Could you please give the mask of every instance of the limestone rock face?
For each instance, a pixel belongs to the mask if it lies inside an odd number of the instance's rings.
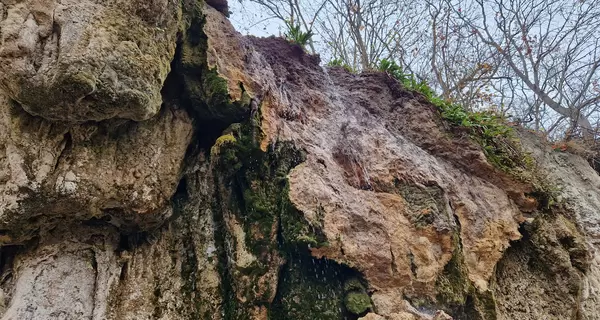
[[[222,303],[220,296],[221,279],[217,267],[218,257],[214,237],[215,227],[210,209],[212,190],[206,187],[211,177],[205,162],[187,175],[187,190],[194,193],[194,197],[177,208],[181,218],[157,230],[146,232],[123,234],[114,226],[98,223],[85,225],[73,224],[58,226],[40,235],[34,248],[12,247],[3,247],[2,253],[8,262],[2,268],[4,278],[0,286],[2,319],[91,319],[221,319]]]
[[[598,307],[600,288],[600,255],[598,239],[600,220],[600,177],[582,157],[573,154],[553,151],[549,146],[544,144],[533,134],[524,132],[521,136],[525,145],[553,183],[559,194],[558,201],[564,204],[565,215],[537,221],[533,225],[533,230],[542,230],[533,234],[531,243],[537,244],[537,255],[527,255],[529,248],[516,247],[508,256],[507,263],[513,265],[518,261],[519,275],[509,274],[497,277],[506,285],[499,286],[504,290],[508,284],[516,289],[508,294],[500,294],[501,308],[512,311],[505,319],[517,318],[528,319],[556,317],[560,318],[575,317],[580,314],[583,319],[596,319],[600,311]],[[522,302],[516,302],[515,297],[522,294],[529,295],[537,297],[525,307]],[[557,303],[562,305],[567,300],[573,307],[556,309]],[[503,268],[498,271],[504,270],[508,273],[513,267]],[[532,268],[532,264],[541,267]],[[517,279],[524,280],[517,284]],[[554,279],[548,283],[548,278]],[[515,261],[514,256],[520,257]]]
[[[262,99],[262,129],[265,134],[263,149],[279,140],[290,141],[308,153],[306,161],[292,170],[289,176],[290,199],[310,225],[321,230],[328,244],[311,250],[315,257],[331,259],[355,268],[363,273],[371,288],[376,310],[379,300],[394,299],[392,304],[398,304],[404,297],[423,298],[436,296],[436,285],[456,250],[464,257],[468,277],[478,290],[487,291],[497,263],[510,242],[521,238],[518,227],[523,215],[508,193],[522,195],[528,187],[518,182],[506,183],[509,179],[485,162],[485,157],[474,144],[456,142],[444,136],[434,109],[413,98],[395,95],[386,75],[380,74],[351,75],[340,69],[324,70],[298,47],[290,46],[280,39],[252,39],[252,48],[245,53],[235,42],[219,36],[228,32],[206,28],[210,46],[217,47],[213,52],[232,52],[235,45],[238,56],[246,56],[248,63],[242,64],[236,59],[225,65],[225,59],[213,58],[220,73],[231,76],[229,88],[249,74],[251,81],[244,82],[244,87],[253,92],[264,92]],[[407,117],[420,118],[419,126],[407,126]],[[453,240],[455,235],[460,235],[462,245]],[[438,145],[432,146],[429,141],[437,141]]]
[[[566,261],[568,279],[539,285],[569,287],[556,299],[571,303],[564,316],[572,316],[582,307],[577,291],[588,285],[582,274],[588,272],[590,246],[586,245],[581,231],[570,222],[570,212],[584,212],[581,208],[568,207],[559,210],[566,218],[544,220],[538,216],[531,225],[532,211],[536,211],[537,200],[532,197],[534,186],[495,168],[487,162],[481,148],[469,140],[453,138],[441,122],[435,108],[412,93],[399,92],[394,81],[382,74],[353,75],[341,69],[322,69],[313,57],[279,39],[253,39],[231,38],[231,30],[205,27],[209,40],[208,61],[213,61],[219,73],[227,79],[232,97],[239,97],[239,83],[261,98],[261,128],[263,135],[261,146],[265,151],[279,141],[292,141],[295,146],[306,151],[306,160],[289,173],[289,198],[312,228],[317,229],[325,240],[311,249],[313,256],[337,261],[360,271],[369,284],[375,312],[388,318],[407,312],[422,319],[431,317],[413,309],[413,305],[423,308],[423,301],[452,299],[464,309],[466,301],[458,298],[469,290],[480,318],[512,318],[518,315],[501,304],[492,300],[498,290],[506,290],[501,297],[516,297],[517,288],[498,288],[498,264],[512,258],[504,255],[511,243],[525,243],[536,248],[537,256],[546,256],[552,251],[557,257],[578,251],[579,262]],[[549,303],[533,313],[532,318],[558,311]],[[208,20],[219,26],[226,24],[224,17],[208,12]],[[518,226],[526,226],[534,235],[524,240]],[[429,304],[432,316],[438,303],[453,303],[439,300]],[[502,280],[519,281],[519,276],[512,274]],[[587,175],[598,176],[588,165],[582,165],[588,169]],[[571,239],[569,245],[557,245],[562,239]],[[539,175],[554,169],[541,166]],[[456,281],[469,283],[452,288]]]
[[[100,1],[87,1],[20,0],[16,1],[3,1],[0,10],[0,88],[12,99],[17,101],[30,113],[51,120],[82,122],[90,120],[97,121],[116,117],[137,120],[146,120],[157,114],[161,104],[160,90],[170,69],[169,65],[174,55],[177,30],[182,19],[178,2],[165,0],[139,1],[122,0]]]
[[[515,148],[529,153],[530,172],[515,173],[494,167],[474,139],[444,121],[437,108],[384,73],[352,74],[340,68],[322,68],[319,58],[282,39],[243,37],[228,23],[226,1],[28,1],[0,2],[0,292],[0,319],[321,319],[325,320],[586,319],[597,319],[600,287],[599,243],[600,177],[580,156],[552,151],[537,137],[523,130],[516,132]]]
[[[84,220],[106,216],[118,225],[149,225],[163,222],[171,213],[169,202],[177,186],[185,152],[190,141],[192,128],[191,121],[185,111],[167,107],[154,119],[139,123],[128,121],[70,125],[51,123],[44,119],[27,114],[19,106],[0,96],[0,191],[2,242],[6,244],[15,244],[29,239],[40,226],[51,228],[62,220]],[[48,219],[55,221],[45,226]]]

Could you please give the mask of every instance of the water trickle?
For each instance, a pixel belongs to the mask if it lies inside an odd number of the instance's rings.
[[[337,102],[341,101],[341,98],[338,91],[334,88],[336,87],[330,75],[328,70],[326,66],[321,66],[324,75],[327,82],[327,89],[326,91],[329,98],[333,100],[332,102]]]
[[[325,86],[321,89],[327,94],[331,104],[335,106],[334,111],[341,113],[338,118],[347,120],[339,125],[343,137],[348,134],[347,130],[349,125],[357,121],[355,116],[352,113],[352,109],[346,102],[342,101],[339,91],[326,67],[321,66],[326,82]],[[371,178],[366,166],[360,161],[365,157],[357,152],[357,147],[351,144],[354,139],[347,139],[344,142],[344,150],[347,150],[346,155],[352,163],[351,165],[356,181],[359,181],[361,189],[372,190]]]
[[[344,293],[343,284],[349,279],[361,277],[356,271],[325,258],[319,259],[312,257],[308,251],[300,253],[295,251],[288,259],[289,263],[282,269],[280,284],[277,290],[277,295],[273,303],[273,315],[272,320],[294,319],[303,320],[322,319],[326,320],[341,319],[357,320],[358,316],[349,314],[344,305]]]

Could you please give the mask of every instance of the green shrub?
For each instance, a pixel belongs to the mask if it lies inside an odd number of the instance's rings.
[[[417,81],[413,74],[408,74],[404,73],[402,67],[392,60],[384,59],[380,61],[380,62],[377,68],[380,71],[385,73],[399,81],[402,85],[408,89],[420,92],[424,94],[428,97],[433,96],[433,91],[429,87],[424,81],[418,82]]]

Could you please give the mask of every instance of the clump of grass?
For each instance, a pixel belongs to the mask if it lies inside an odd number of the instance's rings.
[[[410,90],[417,91],[425,95],[429,99],[435,97],[434,91],[431,89],[425,81],[417,81],[414,75],[405,73],[400,65],[398,65],[394,60],[382,59],[377,67],[378,71],[384,72],[398,81],[406,88]]]

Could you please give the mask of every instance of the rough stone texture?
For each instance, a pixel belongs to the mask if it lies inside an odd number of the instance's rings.
[[[221,319],[222,308],[221,291],[221,277],[218,271],[218,254],[214,236],[215,226],[213,219],[212,204],[214,191],[211,186],[212,175],[206,162],[197,157],[198,165],[186,174],[187,192],[178,202],[182,204],[178,209],[179,218],[160,229],[145,235],[129,237],[128,248],[120,252],[120,280],[107,304],[110,310],[108,319]]]
[[[423,127],[437,127],[435,111],[417,101],[395,100],[383,74],[355,76],[338,69],[324,71],[298,47],[293,47],[278,39],[253,39],[254,49],[244,53],[243,47],[228,38],[219,38],[228,31],[211,33],[212,29],[205,29],[209,38],[209,48],[246,57],[245,66],[228,56],[232,64],[225,66],[217,63],[217,70],[224,75],[234,75],[229,84],[232,89],[244,78],[235,75],[250,75],[252,81],[243,84],[249,90],[265,92],[262,101],[263,129],[266,135],[263,147],[276,140],[290,140],[309,154],[306,161],[290,173],[290,198],[311,225],[320,225],[329,242],[329,246],[312,250],[314,255],[342,262],[363,272],[373,291],[403,291],[421,296],[435,296],[435,281],[453,253],[452,234],[460,231],[453,216],[458,218],[464,253],[469,277],[480,290],[486,290],[496,264],[511,240],[519,240],[518,223],[521,219],[521,212],[495,180],[482,177],[500,175],[489,165],[481,165],[480,177],[466,174],[459,165],[433,154],[421,145],[432,139],[429,135],[440,134],[440,129],[405,134],[382,119],[390,116],[390,111],[425,114]],[[485,163],[484,156],[474,145],[465,144],[456,151],[457,144],[448,142],[446,148],[458,154],[453,161]],[[433,207],[402,197],[403,189],[421,190],[425,199],[432,197]],[[440,190],[429,195],[427,189]],[[521,191],[517,183],[514,192]]]
[[[318,59],[282,39],[241,37],[224,17],[226,1],[208,1],[200,17],[199,3],[116,1],[101,2],[30,1],[2,1],[0,57],[0,244],[0,319],[347,319],[382,320],[513,319],[597,319],[600,287],[599,236],[600,178],[580,156],[552,151],[536,137],[524,132],[519,135],[537,166],[533,173],[548,184],[544,189],[493,167],[470,137],[445,125],[435,107],[418,94],[404,90],[396,81],[381,73],[350,74],[341,68],[321,69]],[[360,295],[361,309],[350,306],[349,295]],[[125,18],[123,8],[138,8]],[[178,43],[174,33],[183,26],[182,33]],[[175,70],[166,77],[172,59]]]
[[[185,152],[191,139],[192,125],[186,112],[173,107],[165,108],[156,118],[140,123],[128,121],[93,123],[72,126],[53,123],[26,113],[17,105],[0,96],[0,182],[0,203],[3,209],[0,215],[3,242],[8,244],[21,242],[31,237],[31,232],[39,228],[38,220],[49,220],[59,224],[61,219],[76,219],[83,220],[110,215],[114,220],[114,224],[137,225],[162,223],[171,213],[168,203],[177,185]],[[51,229],[53,223],[43,226]]]
[[[1,319],[54,319],[75,318],[98,319],[105,318],[105,304],[111,293],[110,288],[118,277],[118,271],[114,250],[117,239],[107,236],[107,231],[100,228],[91,229],[87,228],[77,229],[82,236],[78,241],[73,241],[72,234],[68,236],[70,241],[66,241],[61,234],[48,234],[44,236],[46,242],[25,254],[19,256],[15,259],[13,273],[18,276],[12,288],[2,288],[9,291],[11,303]]]
[[[221,310],[220,285],[221,280],[217,268],[217,257],[211,206],[213,191],[209,186],[211,175],[205,162],[198,158],[198,163],[205,163],[187,173],[188,189],[193,196],[183,195],[182,207],[178,208],[180,218],[152,232],[121,235],[115,227],[101,222],[86,226],[70,225],[61,226],[41,235],[39,243],[32,247],[23,247],[12,263],[12,269],[3,270],[0,286],[4,307],[2,319],[185,319],[220,319]],[[2,251],[3,259],[11,257],[10,252]]]
[[[564,205],[564,214],[554,221],[538,222],[537,225],[553,224],[557,225],[541,234],[547,239],[541,239],[547,248],[539,254],[546,259],[541,263],[543,269],[530,268],[524,275],[521,271],[518,277],[529,283],[529,287],[521,284],[509,293],[514,297],[531,291],[534,302],[524,307],[516,308],[512,313],[508,313],[506,319],[519,317],[523,319],[556,318],[565,318],[576,315],[582,319],[596,319],[600,313],[599,305],[600,301],[600,243],[598,239],[600,235],[600,176],[589,165],[585,159],[570,153],[552,151],[549,145],[542,143],[538,137],[528,132],[521,132],[522,142],[532,154],[559,194],[559,199]],[[527,251],[516,253],[520,258],[518,268],[527,269],[529,256],[522,257]],[[562,306],[571,304],[569,308],[557,309],[564,314],[557,313],[556,304],[558,300]],[[510,309],[515,303],[506,303],[504,308]],[[518,276],[507,276],[506,279],[514,279]]]
[[[578,253],[585,258],[586,250],[584,240],[571,230],[574,226],[560,216],[555,219],[550,218],[547,220],[537,219],[531,228],[531,237],[526,242],[517,244],[509,249],[497,269],[497,281],[498,285],[497,296],[501,319],[548,319],[552,318],[563,319],[574,319],[579,312],[580,296],[583,287],[582,274],[587,270],[587,266],[578,265],[576,261]],[[526,296],[531,298],[523,301],[519,296]],[[564,307],[556,308],[559,304]]]
[[[372,297],[379,314],[390,316],[397,312],[380,310],[382,301],[406,297],[416,301],[433,297],[436,292],[436,283],[457,246],[451,238],[457,231],[460,235],[460,253],[463,257],[468,278],[479,293],[486,293],[496,276],[495,269],[511,242],[522,238],[518,227],[538,204],[530,195],[534,187],[496,169],[486,161],[479,147],[466,139],[456,139],[444,128],[434,108],[420,98],[409,93],[398,92],[383,74],[352,75],[341,69],[324,70],[298,47],[288,45],[277,39],[251,39],[253,48],[248,49],[247,40],[237,37],[232,40],[223,18],[209,12],[209,20],[220,28],[205,28],[209,41],[209,58],[220,74],[227,79],[232,97],[239,97],[240,81],[249,92],[260,92],[264,151],[275,141],[290,140],[297,146],[307,151],[307,160],[290,172],[290,198],[311,225],[319,227],[328,239],[328,246],[312,249],[313,255],[339,261],[361,271],[379,298]],[[561,238],[580,239],[577,232],[566,231],[550,240],[550,246],[560,246]],[[567,290],[567,294],[560,299],[578,309],[577,292]],[[585,257],[587,249],[578,244],[564,250],[577,250]],[[566,272],[571,275],[576,286],[582,285],[573,268]],[[508,318],[511,313],[501,308],[498,312]],[[555,232],[563,227],[559,226],[548,227]],[[508,278],[518,282],[518,277],[514,275]],[[394,292],[403,292],[398,298]],[[587,165],[589,174],[595,175]]]
[[[182,19],[178,2],[165,0],[137,1],[126,0],[90,1],[19,0],[15,1],[3,1],[0,18],[0,86],[10,98],[16,100],[30,113],[52,120],[76,121],[101,120],[117,117],[138,120],[148,119],[158,113],[161,103],[160,91],[170,69],[170,63],[174,54],[176,34]]]
[[[277,287],[280,268],[285,261],[275,249],[259,252],[250,246],[247,239],[256,237],[259,232],[254,233],[243,227],[247,220],[241,217],[239,212],[245,209],[232,207],[231,203],[235,202],[232,188],[226,187],[219,183],[218,191],[223,202],[218,205],[222,215],[224,226],[220,231],[226,239],[225,250],[228,254],[227,274],[231,279],[231,294],[223,299],[231,299],[230,303],[236,306],[226,315],[233,319],[242,319],[246,317],[258,320],[268,320],[268,310],[264,307],[272,302],[277,292]],[[278,220],[271,221],[268,237],[265,241],[269,243],[276,243]]]

